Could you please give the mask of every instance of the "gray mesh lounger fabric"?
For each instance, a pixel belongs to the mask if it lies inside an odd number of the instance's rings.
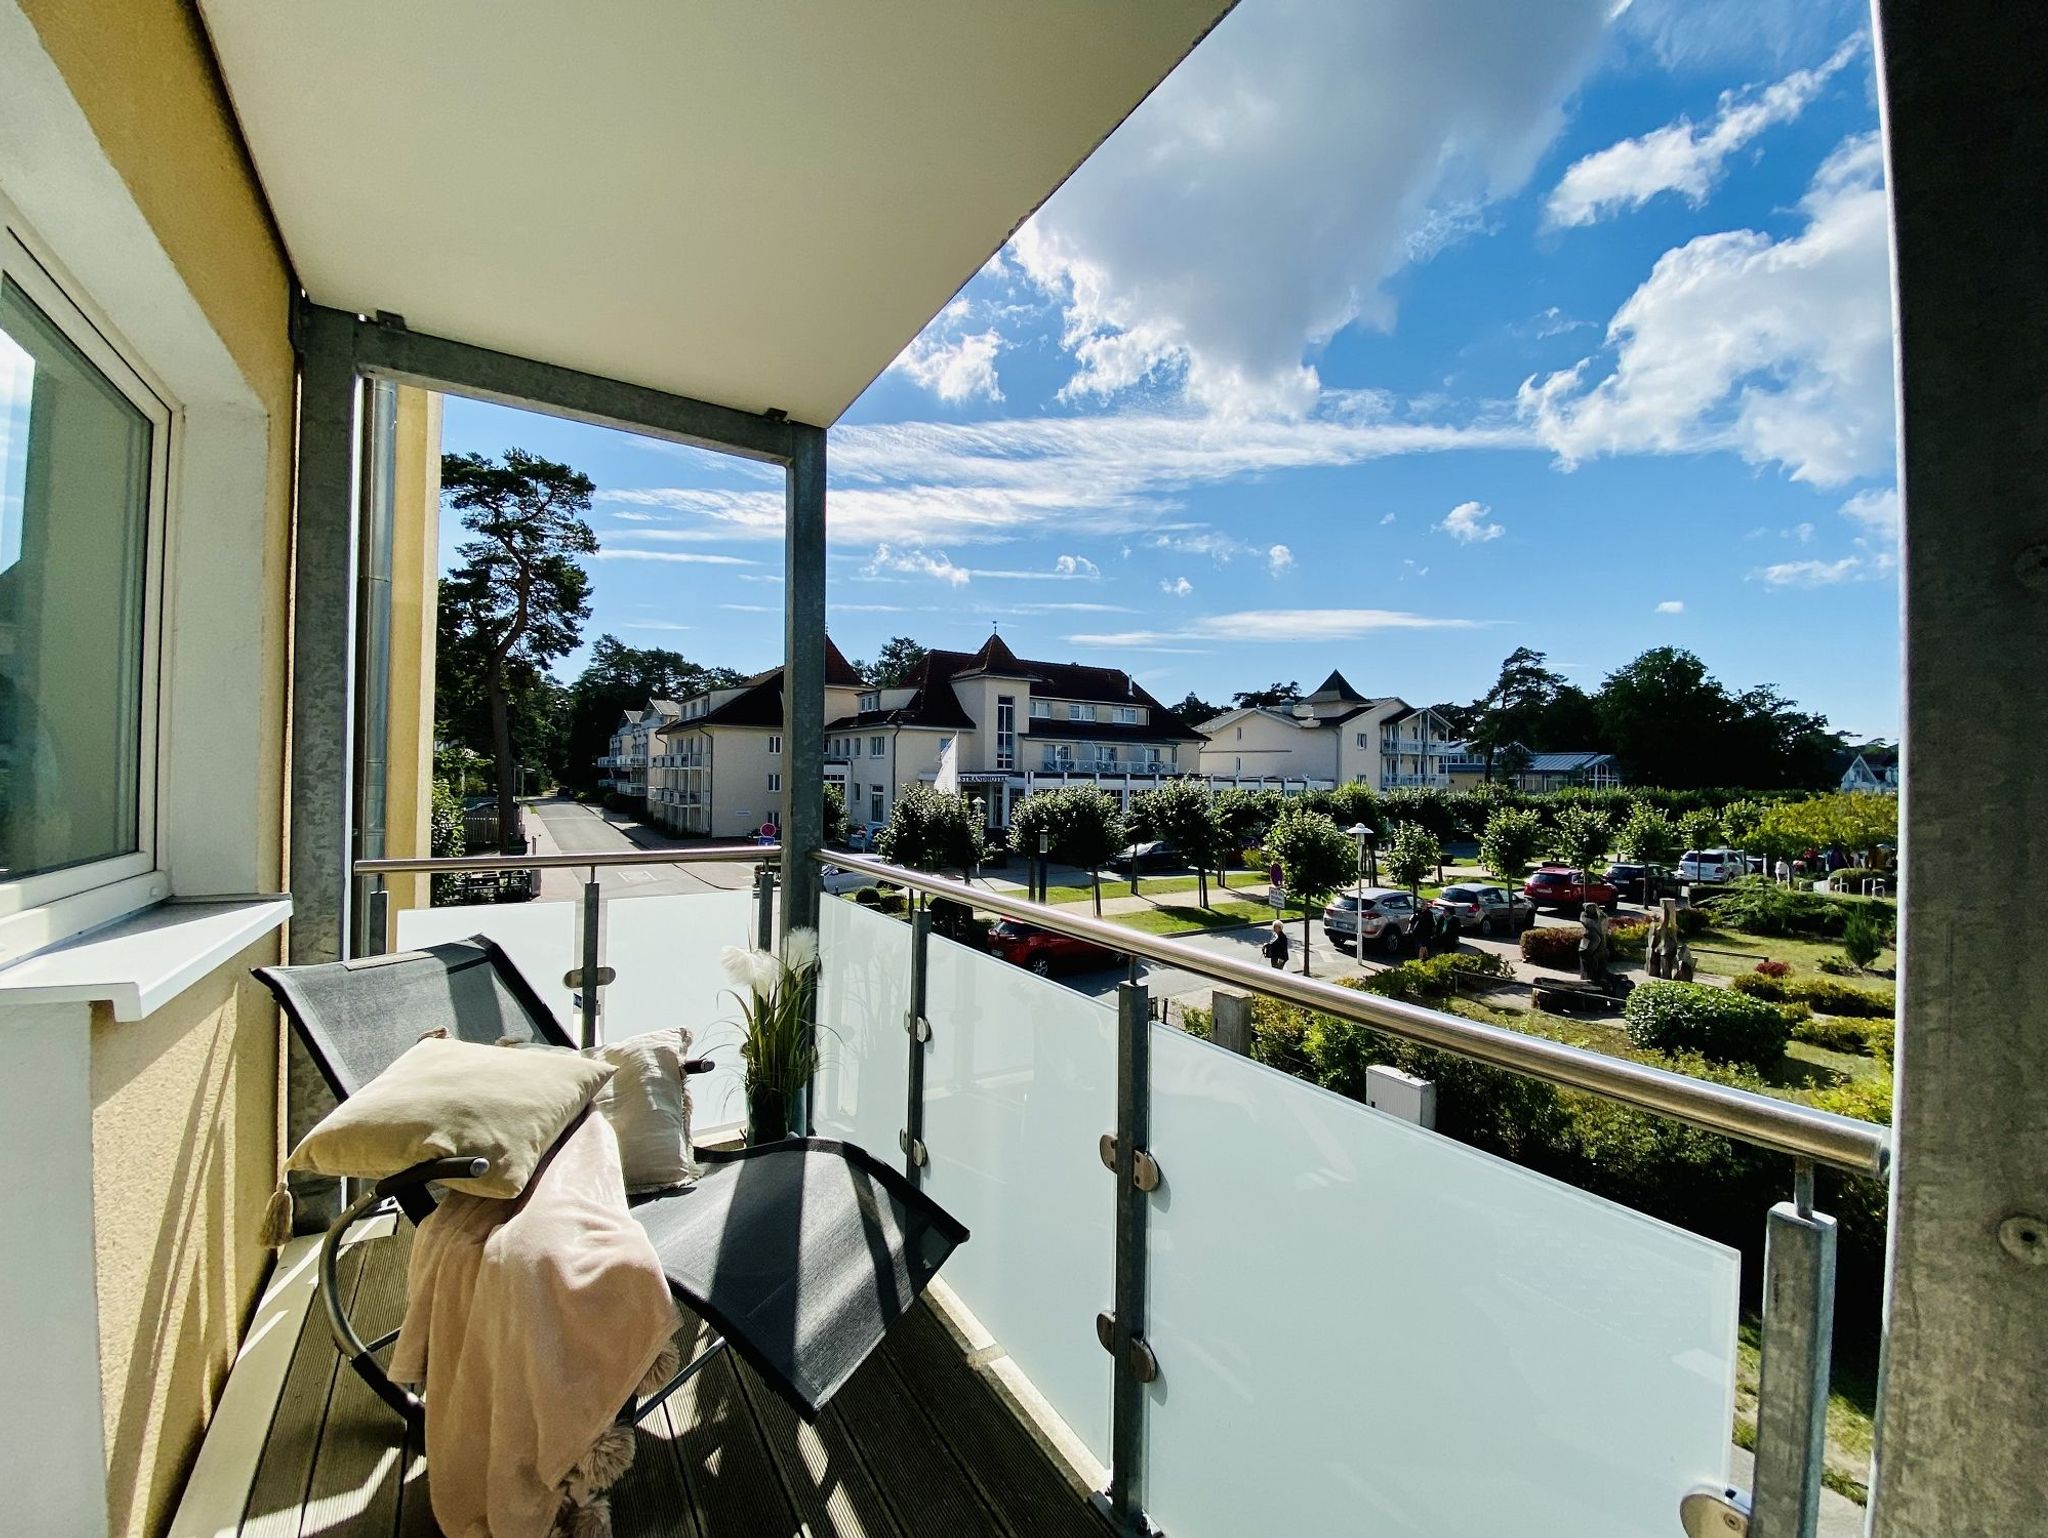
[[[819,1139],[792,1139],[737,1151],[698,1150],[705,1172],[695,1187],[638,1200],[632,1209],[657,1248],[673,1292],[684,1305],[704,1318],[806,1419],[815,1415],[910,1307],[968,1231],[897,1172],[853,1145]],[[565,1047],[573,1045],[547,1006],[497,944],[481,936],[416,952],[311,966],[260,968],[255,973],[276,995],[334,1094],[345,1099],[431,1029],[490,1044],[507,1037]],[[423,1187],[397,1194],[415,1223],[433,1210]]]

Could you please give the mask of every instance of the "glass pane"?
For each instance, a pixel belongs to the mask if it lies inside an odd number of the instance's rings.
[[[138,846],[142,655],[151,424],[11,281],[0,280],[0,876],[18,877],[134,851]]]
[[[573,995],[562,979],[576,965],[580,942],[579,905],[573,902],[545,902],[458,905],[400,910],[397,916],[396,939],[400,950],[410,950],[482,934],[499,944],[549,1007],[572,1041],[578,1039],[578,1018]]]
[[[1097,1152],[1100,1135],[1113,1130],[1117,1021],[1114,1009],[1071,989],[936,937],[930,942],[927,1009],[934,1033],[926,1081],[927,1191],[970,1228],[971,1238],[948,1262],[945,1279],[1099,1460],[1108,1460],[1110,1359],[1097,1342],[1094,1319],[1112,1304],[1114,1190]]]
[[[744,1093],[738,1054],[738,1009],[719,961],[724,947],[751,945],[754,929],[755,898],[751,890],[741,889],[608,899],[605,912],[604,963],[616,971],[616,980],[603,990],[602,1033],[611,1042],[649,1031],[680,1026],[692,1032],[694,1055],[709,1056],[719,1065],[715,1072],[689,1079],[694,1133],[744,1122]]]
[[[1152,1148],[1166,1180],[1150,1211],[1148,1335],[1162,1366],[1147,1413],[1147,1511],[1175,1538],[1290,1532],[1369,1532],[1381,1538],[1496,1538],[1509,1533],[1615,1538],[1677,1532],[1681,1496],[1726,1474],[1733,1407],[1739,1257],[1734,1252],[1163,1027],[1153,1027]]]
[[[894,1167],[901,1164],[898,1136],[904,1125],[907,1089],[906,1018],[909,1002],[910,929],[907,923],[846,899],[825,895],[820,903],[820,1064],[813,1120],[819,1134],[858,1145]]]

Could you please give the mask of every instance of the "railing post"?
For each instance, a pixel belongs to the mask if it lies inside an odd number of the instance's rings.
[[[922,1187],[928,1154],[923,1138],[925,1059],[932,1032],[926,1015],[930,912],[926,899],[920,894],[912,894],[909,1000],[905,1023],[908,1038],[905,1124],[898,1141],[904,1156],[906,1177],[915,1185]]]
[[[1120,1538],[1142,1538],[1156,1531],[1143,1512],[1145,1386],[1158,1377],[1158,1364],[1145,1337],[1148,1194],[1160,1184],[1160,1172],[1148,1149],[1150,1100],[1150,1012],[1147,986],[1128,980],[1118,990],[1117,1128],[1102,1140],[1101,1155],[1116,1178],[1113,1313],[1097,1316],[1097,1336],[1113,1357],[1113,1380],[1110,1481],[1100,1503]]]
[[[774,934],[773,919],[773,897],[776,879],[774,868],[765,862],[756,869],[755,890],[757,907],[756,946],[763,951],[773,949]]]
[[[581,942],[578,987],[581,1027],[581,1045],[586,1048],[597,1046],[599,1038],[599,1005],[602,899],[597,870],[592,868],[582,890],[581,907]]]
[[[1813,1538],[1817,1524],[1825,1454],[1837,1249],[1837,1221],[1813,1210],[1813,1162],[1802,1158],[1795,1163],[1795,1200],[1774,1206],[1768,1216],[1754,1479],[1749,1538]]]

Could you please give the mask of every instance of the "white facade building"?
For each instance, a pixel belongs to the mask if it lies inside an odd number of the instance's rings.
[[[1446,723],[1432,709],[1412,707],[1397,697],[1368,698],[1355,691],[1337,671],[1312,694],[1288,707],[1238,707],[1202,724],[1199,769],[1208,776],[1248,782],[1364,783],[1379,791],[1411,787],[1450,788],[1448,765],[1454,748]]]

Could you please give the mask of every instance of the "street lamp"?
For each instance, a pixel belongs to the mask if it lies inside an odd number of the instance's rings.
[[[1362,969],[1364,963],[1365,939],[1363,924],[1363,897],[1367,847],[1373,835],[1372,829],[1360,821],[1347,830],[1357,843],[1358,854],[1354,917],[1355,926],[1354,939],[1356,960]]]
[[[1042,903],[1049,901],[1048,882],[1049,833],[1042,828],[1037,838],[1038,874],[1038,889],[1037,900]]]

